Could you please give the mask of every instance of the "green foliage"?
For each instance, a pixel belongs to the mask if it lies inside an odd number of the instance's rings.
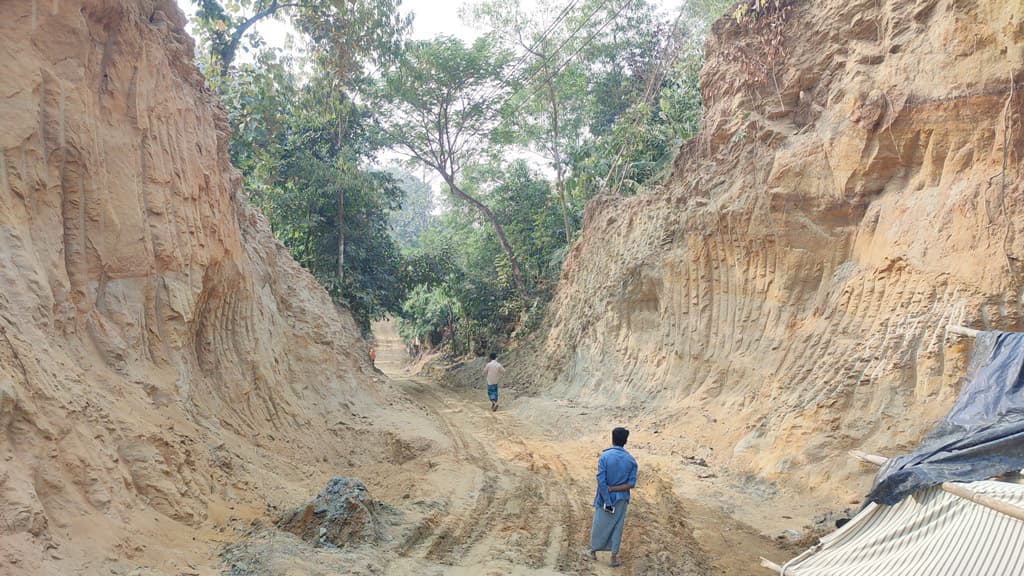
[[[270,19],[289,22],[309,40],[313,56],[345,83],[358,79],[368,65],[389,63],[400,49],[402,37],[412,20],[399,14],[400,0],[193,0],[197,7],[194,23],[199,37],[203,64],[208,78],[215,78],[230,71],[240,50],[258,53],[265,49],[265,44],[253,28],[259,22]]]
[[[434,266],[444,271],[431,279],[440,281],[433,288],[452,304],[444,324],[430,324],[426,319],[415,316],[417,309],[403,310],[402,318],[419,326],[430,325],[431,334],[442,335],[452,351],[457,354],[489,347],[514,325],[518,311],[516,291],[503,262],[502,251],[490,230],[477,224],[473,211],[463,207],[451,206],[421,238],[421,251],[416,257],[443,264]]]
[[[402,191],[391,174],[366,168],[379,146],[370,127],[370,108],[359,103],[358,90],[365,85],[369,67],[389,65],[396,56],[409,21],[398,13],[399,0],[194,0],[198,7],[194,24],[200,40],[200,61],[211,87],[220,93],[227,109],[233,135],[228,147],[233,161],[241,170],[250,200],[266,214],[276,235],[288,248],[295,259],[313,274],[337,302],[347,305],[365,330],[372,320],[399,309],[408,286],[396,280],[402,276],[402,257],[388,229],[388,217],[400,204]],[[310,49],[302,56],[284,56],[265,45],[253,26],[267,18],[290,22]],[[235,59],[240,50],[252,53],[250,61],[238,64]]]
[[[547,182],[520,160],[505,166],[473,166],[465,171],[465,186],[493,207],[495,215],[503,220],[508,239],[522,255],[520,264],[531,295],[530,300],[523,300],[516,290],[501,247],[490,229],[479,225],[474,210],[453,204],[419,237],[416,257],[429,259],[432,264],[420,267],[440,271],[431,275],[432,289],[415,292],[416,304],[403,307],[401,324],[423,341],[444,339],[454,353],[469,353],[491,349],[501,344],[526,319],[539,317],[538,308],[549,299],[558,275],[565,248],[560,210]],[[445,301],[447,308],[443,318],[436,313],[437,308],[426,305],[427,293],[431,302]]]
[[[680,145],[701,129],[702,105],[698,81],[704,39],[709,23],[729,9],[726,0],[689,0],[677,19],[660,12],[651,0],[539,0],[526,10],[515,0],[479,2],[464,9],[469,20],[491,30],[469,46],[451,36],[400,43],[409,21],[400,16],[398,0],[233,0],[197,0],[201,44],[211,86],[223,95],[234,133],[229,149],[242,172],[251,200],[267,214],[275,232],[301,264],[308,268],[338,301],[350,307],[364,327],[383,314],[399,314],[401,335],[424,342],[444,342],[455,355],[489,350],[538,325],[588,201],[597,192],[638,194],[663,180]],[[264,45],[253,24],[267,17],[290,21],[308,49],[304,55],[285,57]],[[386,146],[442,176],[444,196],[435,199],[428,184],[400,170],[380,171],[370,168],[376,152]],[[251,58],[235,60],[235,54],[247,49]]]
[[[665,136],[671,138],[672,142],[680,144],[698,133],[701,127],[703,112],[703,105],[699,87],[699,73],[703,62],[701,53],[691,53],[680,59],[667,77],[664,85],[656,100],[660,124],[665,131]]]
[[[372,66],[387,66],[392,64],[401,52],[403,39],[411,24],[411,16],[402,16],[399,11],[401,0],[311,0],[297,5],[294,21],[297,29],[309,37],[315,59],[345,85],[362,78],[365,70]]]
[[[698,80],[704,35],[709,21],[725,12],[728,4],[719,0],[696,1],[673,25],[648,2],[591,0],[564,14],[560,3],[540,1],[530,13],[514,1],[478,3],[465,9],[472,22],[494,29],[493,42],[517,59],[503,78],[508,95],[491,99],[505,106],[496,112],[500,121],[494,124],[485,107],[477,110],[472,132],[489,134],[490,140],[476,139],[473,158],[489,158],[487,164],[453,164],[462,174],[461,187],[491,208],[517,255],[530,296],[522,298],[511,284],[511,271],[493,234],[464,206],[452,204],[418,240],[417,248],[428,252],[442,246],[452,254],[457,271],[430,292],[432,300],[446,302],[444,324],[422,304],[403,310],[406,321],[444,339],[457,354],[499,345],[514,332],[535,326],[550,295],[569,247],[564,232],[578,230],[584,204],[599,190],[635,194],[666,177],[678,147],[701,129],[702,105]],[[505,162],[495,159],[516,150],[527,150],[546,158],[557,176],[564,176],[565,214],[561,213],[558,179],[542,176],[522,162]],[[407,85],[408,72],[401,79],[403,89],[424,98],[449,84],[457,91],[465,87],[443,74],[461,66],[439,64],[440,69],[428,69],[427,78],[440,77],[436,85]],[[501,92],[501,88],[481,84],[469,94]],[[427,164],[444,165],[444,155],[427,155]],[[427,129],[422,149],[435,134]],[[557,16],[564,15],[560,25],[552,26]],[[407,110],[400,117],[418,118]]]
[[[436,345],[440,344],[446,335],[451,334],[456,319],[461,313],[458,302],[449,296],[439,287],[418,286],[412,290],[403,305],[398,324],[399,335],[404,339],[411,342],[416,341]]]
[[[624,50],[630,55],[625,63],[594,85],[594,100],[603,104],[596,107],[591,119],[591,132],[596,136],[570,153],[575,160],[574,173],[586,196],[601,191],[635,195],[666,177],[673,155],[683,141],[698,132],[702,110],[697,78],[701,62],[701,47],[694,44],[683,23],[693,23],[695,18],[686,14],[679,15],[674,23],[655,18],[649,8],[634,17],[632,48],[623,48],[620,39],[610,52]]]
[[[302,79],[292,69],[294,63],[265,50],[253,64],[241,64],[219,84],[234,135],[228,147],[234,163],[242,172],[250,201],[266,214],[276,235],[289,249],[294,258],[311,272],[336,300],[348,306],[365,329],[371,320],[400,308],[406,287],[393,280],[398,277],[402,258],[388,230],[388,216],[400,203],[401,191],[391,174],[364,169],[361,164],[377,147],[368,134],[369,111],[335,89],[333,74],[313,65],[311,77]],[[341,233],[345,239],[343,270],[338,270],[338,248]]]
[[[376,91],[377,101],[384,112],[380,127],[390,145],[434,170],[447,180],[457,177],[468,159],[482,153],[487,143],[486,134],[496,123],[491,98],[499,98],[506,88],[500,82],[507,55],[497,49],[489,37],[483,36],[468,47],[456,38],[443,36],[433,40],[408,42],[398,66],[383,77]]]
[[[377,90],[380,107],[391,121],[381,127],[386,140],[422,165],[435,171],[444,181],[451,198],[475,210],[478,216],[491,227],[499,242],[520,298],[527,298],[528,292],[514,249],[507,240],[501,221],[487,204],[476,197],[458,180],[465,166],[483,153],[488,143],[487,132],[494,127],[495,115],[489,100],[503,91],[502,72],[507,60],[507,53],[495,47],[491,38],[484,35],[467,48],[460,40],[448,37],[410,43],[397,68],[383,77]]]
[[[404,196],[400,209],[391,213],[389,220],[392,231],[392,236],[404,251],[414,250],[417,246],[419,236],[426,231],[434,218],[434,194],[430,185],[409,173],[394,169],[389,172],[396,178]]]
[[[699,132],[703,114],[702,102],[699,90],[698,75],[702,60],[700,53],[687,53],[678,59],[650,102],[638,101],[621,114],[607,132],[593,142],[591,146],[577,151],[579,162],[577,174],[596,183],[602,183],[607,190],[625,194],[636,194],[653,184],[663,181],[668,175],[675,153],[684,142]]]
[[[675,22],[668,21],[652,2],[591,0],[564,14],[562,4],[542,1],[529,13],[516,2],[489,0],[466,9],[473,22],[495,28],[497,37],[526,64],[509,81],[514,92],[502,112],[502,123],[494,133],[505,146],[524,146],[548,158],[556,172],[565,176],[566,219],[573,230],[585,202],[599,190],[633,194],[663,178],[680,143],[698,132],[702,113],[697,77],[702,60],[702,45],[708,22],[724,12],[728,4],[722,0],[698,0],[688,3]]]
[[[551,184],[530,169],[524,160],[513,161],[505,170],[494,170],[480,175],[481,184],[489,183],[494,186],[487,196],[494,206],[496,215],[506,224],[505,229],[509,240],[521,255],[522,266],[533,295],[537,297],[547,297],[561,268],[552,268],[550,255],[566,246],[563,231],[563,225],[556,199],[551,192]]]

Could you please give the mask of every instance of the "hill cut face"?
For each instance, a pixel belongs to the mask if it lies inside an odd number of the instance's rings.
[[[272,237],[265,220],[241,200],[240,179],[227,158],[227,120],[193,64],[193,44],[184,31],[184,18],[172,0],[12,0],[4,3],[0,20],[0,459],[0,554],[19,573],[89,573],[89,557],[123,559],[160,556],[144,544],[148,535],[179,551],[194,546],[189,526],[198,526],[219,504],[240,506],[282,482],[302,480],[321,463],[357,455],[326,426],[376,404],[372,387],[356,389],[356,376],[365,371],[357,326]]]
[[[844,454],[851,447],[892,454],[916,442],[948,407],[959,389],[970,341],[945,333],[946,324],[1022,330],[1024,251],[1024,8],[1015,0],[988,0],[891,2],[828,0],[793,3],[781,29],[782,45],[774,62],[764,53],[772,38],[769,24],[742,25],[727,17],[714,26],[701,81],[706,113],[703,133],[682,148],[665,189],[634,198],[601,197],[588,206],[584,234],[569,256],[549,318],[550,329],[537,360],[551,393],[628,406],[713,450],[714,459],[740,472],[862,494],[866,481]]]

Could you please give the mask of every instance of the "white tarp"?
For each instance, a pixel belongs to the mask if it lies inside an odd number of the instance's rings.
[[[892,506],[870,504],[839,530],[821,539],[819,544],[784,565],[782,574],[789,576],[1024,576],[1024,522],[946,492],[937,486],[920,491]],[[963,484],[972,491],[1024,508],[1024,485],[994,481],[980,481]]]

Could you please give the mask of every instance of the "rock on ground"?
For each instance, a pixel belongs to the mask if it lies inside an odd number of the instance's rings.
[[[351,544],[373,543],[381,541],[385,536],[385,528],[382,517],[388,513],[387,506],[371,499],[367,490],[362,482],[355,478],[334,477],[310,504],[296,508],[278,522],[278,528],[295,534],[304,540],[317,546],[331,546],[341,548]]]

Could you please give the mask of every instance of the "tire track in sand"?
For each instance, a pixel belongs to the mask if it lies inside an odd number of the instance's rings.
[[[575,487],[564,464],[536,454],[513,431],[515,423],[508,414],[495,414],[474,405],[462,394],[449,395],[423,381],[407,380],[403,383],[412,399],[425,408],[451,443],[454,460],[474,470],[482,479],[473,499],[457,503],[444,513],[432,513],[414,529],[398,549],[399,555],[415,557],[450,566],[471,565],[492,559],[501,560],[533,569],[561,572],[571,567],[572,538],[578,537],[579,530],[566,530],[566,521],[576,525],[578,513],[573,503]],[[501,451],[496,448],[497,442],[503,444]]]
[[[417,574],[502,574],[543,575],[566,574],[607,574],[703,576],[718,572],[694,537],[686,505],[656,467],[642,469],[642,487],[633,493],[623,544],[623,567],[614,571],[583,558],[579,553],[588,541],[593,510],[589,501],[593,496],[593,457],[579,454],[579,445],[527,426],[511,411],[490,412],[482,389],[450,388],[419,378],[410,378],[393,370],[392,381],[408,398],[423,408],[452,446],[434,459],[444,462],[440,486],[448,491],[438,495],[444,504],[424,517],[393,550],[400,557],[398,564]]]

